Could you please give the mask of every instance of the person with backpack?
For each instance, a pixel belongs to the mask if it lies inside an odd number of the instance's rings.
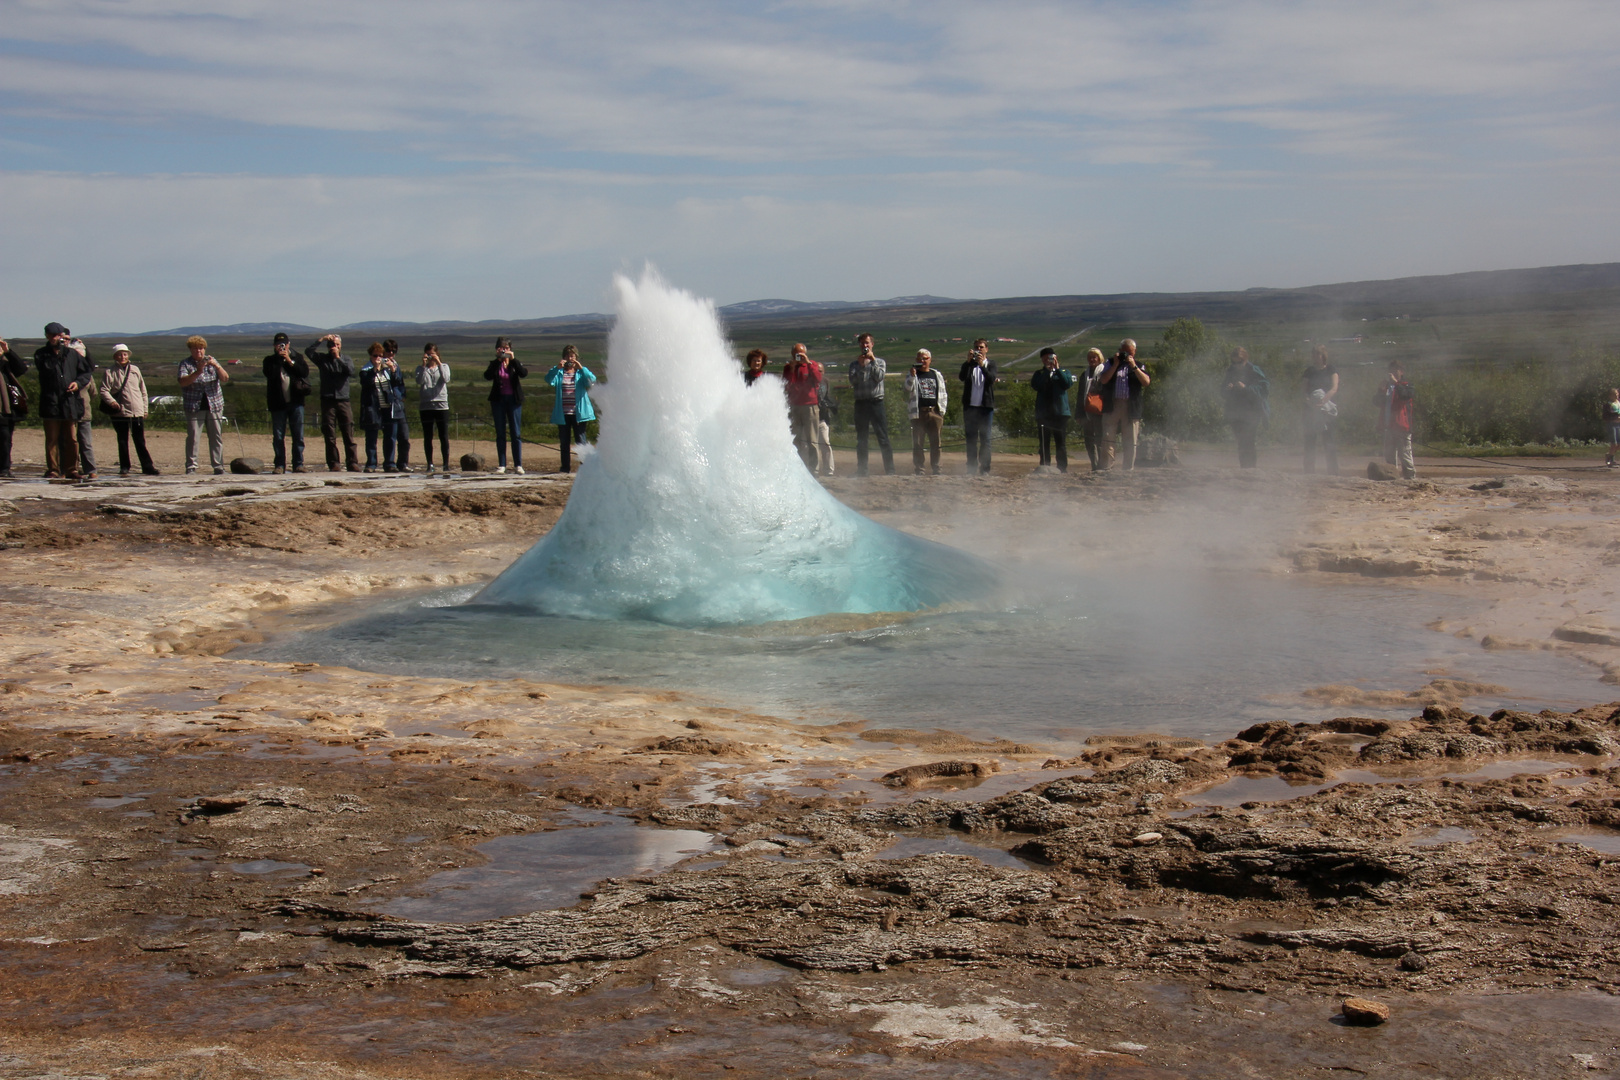
[[[1388,365],[1388,377],[1380,383],[1378,394],[1378,429],[1382,437],[1385,461],[1390,464],[1398,464],[1404,479],[1414,479],[1416,475],[1412,444],[1414,389],[1405,379],[1400,360],[1391,360]]]
[[[5,341],[0,339],[0,389],[0,479],[15,479],[11,470],[11,455],[15,422],[27,413],[28,400],[20,380],[28,371],[28,362]]]
[[[118,442],[120,476],[127,476],[131,473],[130,444],[132,440],[143,475],[159,475],[144,441],[144,421],[148,414],[148,393],[140,369],[131,362],[131,351],[127,345],[121,343],[113,346],[113,364],[103,375],[99,394],[101,407],[111,418]]]
[[[291,472],[304,473],[304,417],[305,401],[312,388],[309,382],[310,368],[308,359],[293,352],[288,334],[278,332],[273,338],[273,353],[263,359],[263,369],[266,381],[266,402],[272,425],[273,459],[273,473],[280,474],[288,470],[286,441],[290,429],[292,444]]]
[[[1263,372],[1252,364],[1246,349],[1238,346],[1232,350],[1223,388],[1226,419],[1235,434],[1240,468],[1254,468],[1257,464],[1256,440],[1259,428],[1269,420],[1269,382]]]

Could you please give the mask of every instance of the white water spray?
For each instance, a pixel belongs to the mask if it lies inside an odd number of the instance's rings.
[[[650,268],[637,281],[615,276],[617,319],[609,340],[610,380],[592,392],[603,403],[599,447],[583,461],[564,513],[551,531],[484,590],[477,602],[522,606],[553,615],[603,619],[643,619],[688,626],[749,624],[830,614],[910,611],[978,598],[995,583],[993,568],[972,555],[878,525],[838,502],[809,474],[792,445],[782,384],[772,377],[745,387],[711,302],[669,286]]]

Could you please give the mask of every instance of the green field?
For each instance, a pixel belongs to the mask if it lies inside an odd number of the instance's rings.
[[[797,340],[845,386],[840,372],[855,357],[854,335],[870,331],[890,370],[889,427],[897,446],[909,447],[909,430],[898,382],[919,347],[932,350],[935,365],[953,378],[973,338],[986,337],[1006,379],[997,416],[1002,449],[1021,453],[1033,445],[1032,400],[1027,385],[1040,346],[1057,343],[1065,365],[1075,366],[1093,344],[1110,355],[1124,336],[1134,338],[1156,381],[1149,392],[1145,427],[1188,442],[1225,439],[1217,388],[1227,349],[1241,343],[1272,381],[1272,420],[1265,438],[1274,444],[1298,442],[1300,376],[1314,343],[1326,343],[1341,374],[1341,440],[1350,445],[1374,442],[1372,391],[1390,358],[1400,358],[1418,392],[1418,441],[1446,449],[1588,453],[1601,435],[1598,406],[1607,387],[1620,385],[1620,263],[1237,293],[1018,298],[896,307],[735,316],[726,325],[737,356],[762,347],[777,371]],[[551,391],[540,379],[567,343],[578,346],[583,363],[609,382],[605,322],[587,317],[555,324],[344,331],[346,351],[360,366],[371,339],[398,337],[407,372],[414,368],[423,340],[434,340],[453,372],[452,413],[461,438],[492,438],[484,375],[496,333],[508,333],[531,374],[524,417],[525,438],[551,442]],[[232,366],[227,410],[246,432],[268,428],[261,360],[270,350],[269,336],[214,335],[209,351]],[[177,396],[176,365],[186,353],[183,336],[128,338],[153,395]],[[848,388],[843,389],[835,443],[852,445]],[[1185,348],[1186,332],[1167,343],[1164,333],[1180,319],[1193,319],[1195,347]],[[177,408],[157,409],[150,423],[156,427],[181,427]],[[959,404],[953,396],[946,441],[960,444]],[[98,364],[109,363],[111,338],[88,339]],[[16,339],[12,345],[27,356],[41,342]]]

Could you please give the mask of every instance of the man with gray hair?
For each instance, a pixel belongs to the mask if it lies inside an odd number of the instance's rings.
[[[1142,412],[1142,393],[1151,381],[1145,369],[1136,360],[1137,343],[1131,339],[1121,341],[1118,353],[1106,365],[1096,381],[1103,399],[1102,425],[1104,442],[1104,469],[1111,468],[1114,459],[1116,442],[1123,444],[1121,456],[1122,466],[1127,471],[1134,469]]]

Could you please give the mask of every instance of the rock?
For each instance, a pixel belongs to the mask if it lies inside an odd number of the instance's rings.
[[[901,768],[883,775],[879,780],[884,784],[897,787],[914,787],[927,780],[940,777],[956,777],[963,776],[984,777],[999,771],[999,765],[995,762],[940,761]]]
[[[1368,999],[1356,997],[1345,998],[1341,1006],[1345,1021],[1349,1024],[1360,1026],[1376,1026],[1388,1021],[1390,1014],[1389,1008],[1386,1004]]]
[[[1147,846],[1158,843],[1163,839],[1163,834],[1155,831],[1150,831],[1138,834],[1132,838],[1132,843],[1137,846]]]
[[[466,453],[460,457],[460,468],[462,472],[481,472],[487,469],[487,461],[482,455],[474,453]]]
[[[229,465],[229,469],[232,474],[255,475],[263,473],[265,466],[262,459],[250,457],[239,457],[232,460]]]
[[[1406,953],[1400,958],[1398,965],[1401,970],[1416,973],[1426,971],[1430,963],[1423,955],[1414,951]]]
[[[1367,472],[1368,479],[1376,481],[1391,481],[1400,479],[1400,472],[1396,466],[1384,462],[1374,461],[1368,463]]]
[[[1560,640],[1577,643],[1606,645],[1613,646],[1620,645],[1620,627],[1616,627],[1605,615],[1593,613],[1579,616],[1566,622],[1552,631],[1552,636]]]

